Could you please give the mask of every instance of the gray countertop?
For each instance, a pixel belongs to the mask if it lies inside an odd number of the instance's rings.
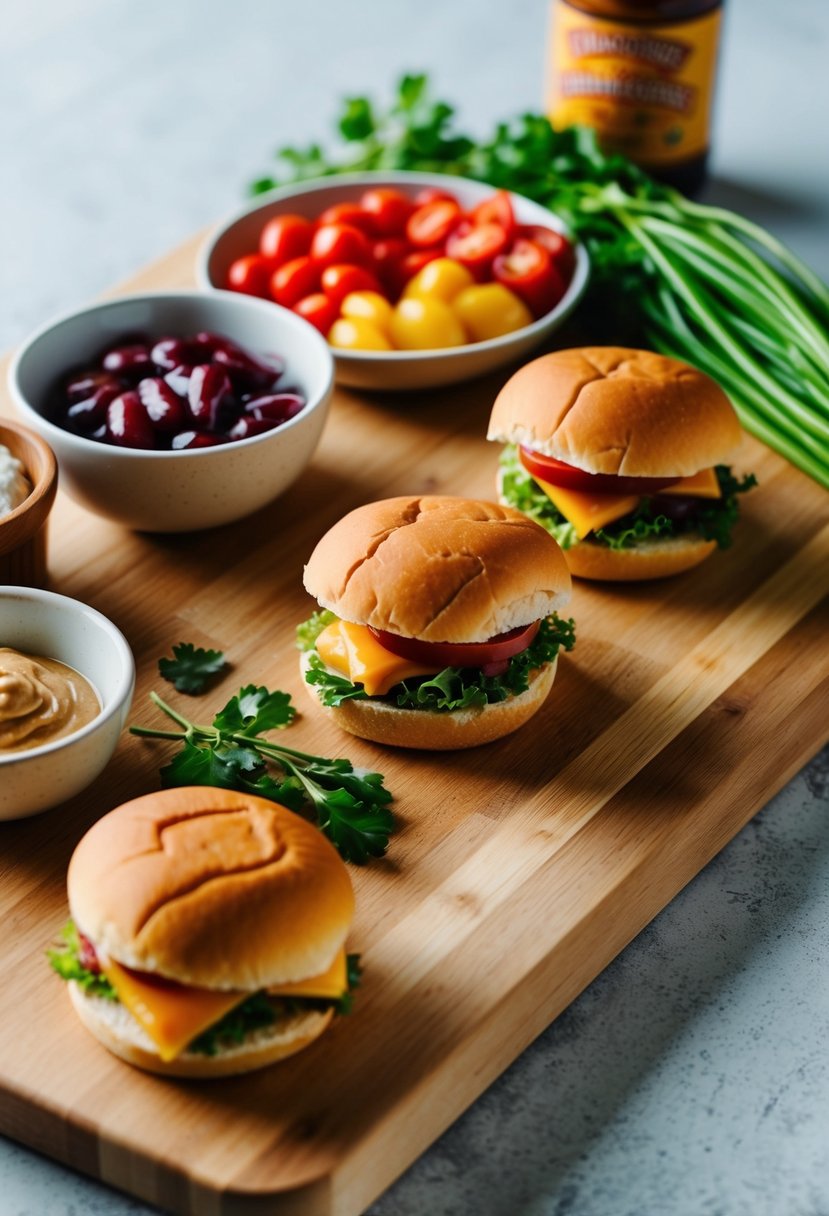
[[[829,1195],[829,752],[807,766],[371,1210],[373,1216],[697,1216],[828,1216]],[[324,136],[340,95],[384,91],[403,70],[429,69],[441,94],[456,100],[466,124],[482,134],[494,119],[542,104],[546,0],[513,0],[512,4],[307,0],[296,6],[276,0],[143,0],[29,0],[0,14],[0,153],[6,185],[0,196],[0,346],[7,348],[57,311],[75,307],[237,205],[245,181],[267,170],[271,149]],[[742,211],[772,229],[829,278],[829,7],[824,0],[728,0],[710,198]],[[151,1210],[10,1143],[0,1142],[1,1216],[117,1216]]]

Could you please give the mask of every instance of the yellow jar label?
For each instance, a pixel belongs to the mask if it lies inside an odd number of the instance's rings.
[[[645,165],[667,165],[700,155],[708,146],[712,94],[721,16],[720,9],[692,20],[657,26],[618,22],[575,10],[566,0],[553,0],[551,63],[552,74],[548,109],[552,124],[558,129],[575,123],[594,127],[605,150],[620,152]]]

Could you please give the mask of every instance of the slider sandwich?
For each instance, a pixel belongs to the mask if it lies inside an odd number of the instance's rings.
[[[62,946],[49,954],[53,967],[68,982],[72,1005],[86,1028],[114,1054],[143,1069],[177,1077],[208,1078],[247,1072],[297,1052],[314,1041],[349,1003],[349,964],[344,945],[355,907],[350,880],[338,853],[315,827],[277,803],[233,791],[204,787],[182,787],[148,795],[123,804],[95,823],[78,844],[68,867],[68,894],[71,917]]]
[[[517,729],[538,710],[551,690],[559,649],[573,646],[573,622],[560,620],[556,612],[570,599],[570,577],[560,548],[546,531],[517,511],[488,502],[437,496],[406,496],[364,505],[345,516],[320,539],[304,571],[304,586],[323,608],[297,629],[303,675],[311,694],[342,729],[375,742],[422,749],[456,749],[487,743]]]
[[[742,439],[738,418],[725,393],[710,377],[684,363],[650,352],[611,347],[556,351],[526,364],[502,387],[492,411],[487,438],[507,445],[502,456],[498,482],[500,499],[541,524],[562,546],[572,575],[596,580],[643,580],[676,574],[697,565],[719,547],[728,547],[739,510],[736,496],[756,484],[753,475],[738,480],[725,462]]]

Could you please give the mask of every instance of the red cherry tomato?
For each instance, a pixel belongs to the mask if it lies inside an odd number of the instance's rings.
[[[272,260],[275,267],[295,258],[308,254],[315,226],[306,218],[295,214],[283,214],[273,217],[264,227],[260,235],[259,250],[263,256]]]
[[[415,209],[415,204],[398,189],[378,187],[366,191],[361,198],[361,205],[364,211],[371,216],[376,234],[382,236],[400,236],[405,232],[407,221]]]
[[[526,626],[522,626],[491,638],[481,643],[432,643],[387,632],[369,627],[371,633],[384,648],[397,655],[418,664],[442,666],[477,667],[502,662],[527,649],[540,628],[540,620]]]
[[[293,307],[293,311],[315,326],[325,337],[337,317],[339,309],[330,298],[322,292],[316,292],[302,298]]]
[[[656,478],[630,477],[605,474],[592,474],[523,446],[519,447],[519,457],[522,464],[532,476],[563,488],[598,494],[634,494],[649,495],[677,482],[679,478]]]
[[[414,250],[407,254],[402,260],[399,267],[399,271],[402,282],[401,288],[428,263],[444,256],[443,250],[439,247],[428,249]]]
[[[371,259],[371,245],[365,234],[350,224],[337,223],[318,226],[311,244],[311,256],[321,268],[329,265],[346,263],[367,264]]]
[[[571,279],[575,269],[575,251],[572,245],[565,236],[555,230],[538,225],[520,225],[517,230],[517,236],[525,238],[532,241],[546,249],[552,261],[567,282]]]
[[[381,282],[386,292],[391,298],[396,299],[405,284],[400,265],[412,248],[405,240],[393,237],[376,240],[372,247],[372,268]]]
[[[300,256],[286,263],[273,272],[270,281],[270,294],[276,302],[290,309],[302,298],[318,290],[320,283],[320,269],[310,256]]]
[[[483,277],[490,268],[495,257],[504,251],[508,243],[507,234],[500,224],[488,222],[475,225],[467,221],[460,224],[448,238],[446,244],[446,256],[460,262],[477,277]]]
[[[360,291],[370,291],[382,294],[382,289],[376,277],[364,267],[351,264],[338,264],[325,267],[321,279],[322,290],[338,311],[342,302],[349,293]]]
[[[358,229],[368,237],[375,235],[375,231],[373,217],[359,204],[351,202],[343,202],[331,206],[322,212],[317,221],[317,225],[345,224]]]
[[[462,217],[461,209],[457,201],[444,199],[425,204],[412,213],[406,226],[406,235],[411,243],[419,248],[427,248],[443,243]]]
[[[499,190],[489,198],[478,204],[471,213],[471,217],[474,224],[479,225],[494,223],[500,225],[504,231],[509,242],[515,234],[516,222],[509,193],[504,190]]]
[[[449,191],[439,187],[430,186],[421,188],[414,196],[414,202],[417,207],[423,206],[433,202],[442,201],[457,202],[455,196]]]
[[[270,278],[274,269],[273,263],[259,254],[250,254],[236,259],[231,265],[228,272],[227,285],[229,289],[248,294],[267,297]]]
[[[493,273],[496,280],[504,284],[524,301],[537,318],[547,312],[562,298],[566,288],[562,276],[553,264],[547,251],[540,245],[520,237],[508,252],[497,256],[493,263]]]

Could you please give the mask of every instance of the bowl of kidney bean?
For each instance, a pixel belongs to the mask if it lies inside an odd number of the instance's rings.
[[[62,317],[34,334],[15,357],[8,374],[12,395],[24,420],[47,439],[57,455],[62,487],[81,505],[127,526],[146,531],[187,531],[228,523],[262,507],[286,490],[308,464],[324,427],[332,390],[334,365],[327,344],[310,324],[287,310],[233,293],[188,291],[124,297]]]
[[[420,389],[463,381],[519,360],[549,337],[572,312],[585,290],[589,272],[588,250],[568,232],[563,220],[530,199],[477,182],[448,175],[378,170],[295,183],[269,192],[222,224],[205,242],[197,259],[197,280],[205,288],[232,289],[288,306],[318,326],[334,348],[337,380],[346,385],[379,390]]]

